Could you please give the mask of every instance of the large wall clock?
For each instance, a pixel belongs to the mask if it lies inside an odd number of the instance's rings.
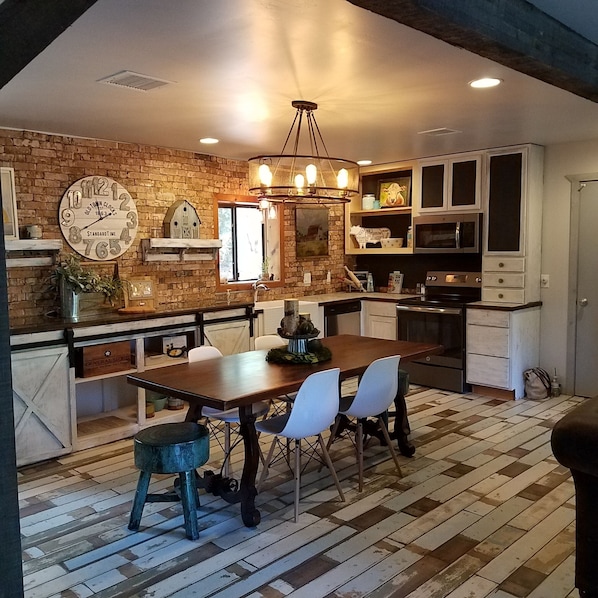
[[[137,233],[138,225],[138,215],[134,200],[123,186],[109,177],[97,176],[89,176],[78,180],[69,187],[62,197],[59,209],[59,222],[61,231],[68,244],[78,253],[91,260],[102,261],[111,260],[120,256],[129,249]]]

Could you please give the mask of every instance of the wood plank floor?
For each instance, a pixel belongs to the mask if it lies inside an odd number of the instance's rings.
[[[579,598],[574,584],[574,487],[568,470],[558,464],[549,449],[552,424],[585,399],[567,396],[536,401],[505,402],[475,394],[459,394],[412,386],[408,401],[413,440],[417,450],[413,458],[400,457],[404,477],[398,478],[387,449],[373,439],[366,451],[366,480],[364,492],[357,492],[357,469],[350,440],[335,442],[331,452],[347,502],[341,502],[328,473],[311,463],[304,474],[299,523],[293,523],[293,481],[283,462],[272,470],[257,499],[263,520],[257,529],[244,528],[237,507],[209,494],[201,494],[199,541],[185,539],[180,502],[146,504],[139,533],[129,532],[127,524],[138,475],[133,463],[131,440],[120,441],[19,470],[24,580],[27,598],[86,597],[161,597],[344,598]],[[167,491],[172,486],[172,477],[155,475],[150,491]],[[221,455],[213,441],[210,469],[219,469]],[[232,470],[241,472],[240,452],[236,452]]]

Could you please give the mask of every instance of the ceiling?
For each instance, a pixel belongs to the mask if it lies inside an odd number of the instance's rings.
[[[598,138],[598,104],[341,0],[177,0],[175,4],[161,0],[99,0],[0,90],[0,127],[170,147],[243,160],[255,155],[280,152],[294,114],[290,101],[301,98],[319,103],[316,117],[330,155],[356,160],[369,159],[377,163],[528,142],[546,144]],[[594,42],[598,42],[598,15],[593,0],[531,0],[536,5]],[[170,82],[155,90],[143,92],[97,82],[120,71],[131,71]],[[467,82],[482,76],[498,77],[505,82],[498,88],[474,91]],[[433,136],[419,132],[444,128],[459,132]],[[218,145],[204,146],[197,140],[207,136],[221,139]]]

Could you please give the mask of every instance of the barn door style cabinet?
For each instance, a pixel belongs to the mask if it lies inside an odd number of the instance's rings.
[[[72,451],[75,425],[74,415],[69,398],[69,366],[68,351],[62,331],[52,333],[21,335],[11,338],[12,348],[11,359],[17,467],[66,454]]]

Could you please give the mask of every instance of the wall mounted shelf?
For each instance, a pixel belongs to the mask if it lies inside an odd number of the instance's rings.
[[[26,267],[50,265],[54,265],[56,256],[62,249],[62,240],[37,240],[5,240],[6,262],[6,267]],[[37,255],[42,252],[51,255]],[[16,252],[21,254],[14,258]],[[31,255],[34,251],[35,255]]]
[[[141,244],[144,262],[166,261],[175,262],[186,262],[208,260],[215,259],[217,250],[222,246],[222,242],[218,239],[184,239],[162,238],[141,239]]]

